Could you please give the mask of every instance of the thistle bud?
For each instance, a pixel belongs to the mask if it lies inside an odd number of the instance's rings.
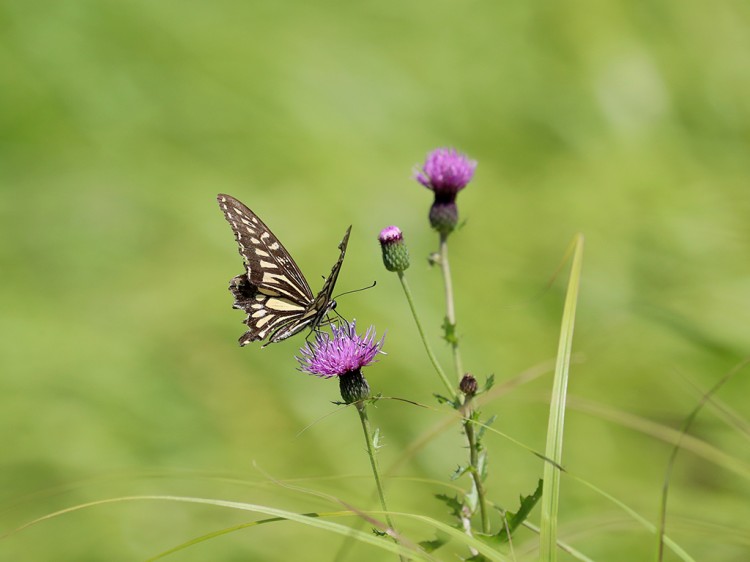
[[[460,382],[459,388],[466,397],[468,399],[472,398],[477,392],[478,388],[478,384],[475,378],[471,374],[467,373],[463,377]]]
[[[410,264],[408,250],[404,241],[402,232],[397,226],[390,226],[385,228],[380,232],[379,239],[381,246],[384,265],[388,271],[397,272],[402,272],[408,268]]]

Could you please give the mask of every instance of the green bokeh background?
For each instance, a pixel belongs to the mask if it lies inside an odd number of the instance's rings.
[[[442,310],[442,281],[425,259],[437,244],[425,221],[431,194],[410,178],[412,167],[436,146],[456,146],[480,162],[475,180],[458,200],[466,225],[450,242],[465,365],[480,378],[494,372],[500,384],[555,357],[566,277],[546,289],[576,231],[587,236],[564,459],[569,471],[605,489],[655,523],[669,444],[593,413],[592,404],[609,416],[621,411],[676,429],[707,390],[748,354],[750,306],[750,6],[745,2],[644,1],[494,2],[111,1],[35,2],[7,0],[0,5],[0,307],[0,466],[2,530],[82,502],[140,494],[173,494],[252,502],[299,511],[336,510],[338,506],[266,483],[266,473],[370,508],[372,483],[356,416],[350,409],[331,415],[338,385],[298,373],[293,358],[302,337],[265,348],[236,346],[242,314],[232,310],[227,281],[242,270],[231,234],[214,201],[217,191],[234,194],[262,216],[289,248],[315,289],[337,255],[336,245],[348,224],[354,228],[338,290],[353,290],[377,280],[377,288],[341,298],[339,311],[387,333],[386,357],[366,372],[375,391],[431,404],[440,386],[422,349],[395,276],[382,270],[376,236],[381,227],[397,223],[406,235],[414,261],[408,275],[426,326],[446,366],[450,356],[438,339]],[[107,505],[67,514],[0,540],[0,559],[138,561],[196,536],[261,516],[218,508],[154,501]],[[698,560],[746,560],[749,549],[749,480],[692,452],[679,455],[669,499],[669,534]],[[640,560],[654,555],[655,539],[610,503],[571,479],[562,478],[561,536],[595,560]],[[225,536],[175,555],[174,560],[331,560],[342,540],[292,523],[277,523]],[[444,482],[466,454],[457,427],[451,427],[399,467],[388,484],[392,510],[424,513],[448,521],[445,508],[431,497],[447,488],[398,477],[432,478]],[[485,406],[485,415],[497,414],[496,427],[539,451],[544,445],[550,376],[548,372]],[[697,419],[691,433],[733,457],[750,473],[748,435],[727,424],[723,411],[748,420],[748,373],[740,372]],[[498,436],[489,437],[491,498],[509,508],[533,489],[543,467],[536,457]],[[386,469],[418,438],[445,419],[446,414],[386,401],[371,413],[385,439],[380,461]],[[384,560],[383,552],[357,546],[348,559]],[[432,538],[428,529],[401,524],[414,540]]]

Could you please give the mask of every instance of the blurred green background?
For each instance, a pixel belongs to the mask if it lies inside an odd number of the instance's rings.
[[[298,511],[335,510],[339,507],[268,484],[265,475],[324,491],[361,507],[373,507],[368,463],[354,411],[334,412],[338,384],[300,374],[293,359],[302,337],[265,348],[237,346],[243,315],[232,309],[227,281],[242,270],[233,237],[214,200],[218,191],[241,198],[275,230],[316,289],[334,261],[345,226],[355,225],[337,290],[357,289],[377,280],[376,289],[340,298],[339,311],[386,334],[386,357],[366,372],[374,391],[431,404],[439,385],[419,342],[396,278],[382,269],[376,234],[389,223],[403,228],[414,260],[408,276],[439,356],[450,366],[448,351],[438,338],[443,311],[441,279],[424,258],[437,246],[426,220],[431,194],[411,179],[412,168],[437,146],[455,146],[480,162],[474,182],[458,198],[465,227],[450,242],[464,364],[480,379],[493,372],[500,384],[555,357],[566,275],[545,290],[576,231],[587,236],[564,455],[568,470],[609,492],[655,523],[670,445],[625,423],[620,412],[652,421],[658,429],[677,428],[706,391],[748,354],[750,306],[750,6],[745,2],[640,1],[500,2],[103,1],[41,2],[6,0],[0,5],[0,249],[1,254],[0,425],[3,532],[56,510],[94,500],[140,494],[175,494],[259,503]],[[679,454],[670,495],[668,533],[698,560],[747,560],[750,487],[748,372],[739,372],[698,417],[691,433],[736,461],[739,471],[690,451]],[[40,523],[0,541],[3,560],[137,561],[194,537],[261,516],[213,507],[136,501],[95,507]],[[640,560],[654,556],[655,539],[615,506],[571,478],[562,479],[561,536],[594,560]],[[331,560],[342,540],[292,523],[277,523],[225,536],[175,555],[174,560]],[[407,476],[445,481],[466,455],[457,426],[451,426],[394,471],[388,485],[392,510],[424,513],[449,522],[445,508],[431,496],[448,488],[406,480]],[[538,451],[544,448],[550,373],[545,374],[484,406],[485,415],[498,414],[496,427]],[[509,508],[534,487],[543,465],[535,456],[497,436],[490,436],[490,498]],[[385,437],[380,462],[385,469],[447,414],[384,400],[370,415]],[[349,560],[391,560],[382,552],[357,545]],[[414,540],[431,539],[430,530],[401,524]],[[437,554],[452,560],[451,546]]]

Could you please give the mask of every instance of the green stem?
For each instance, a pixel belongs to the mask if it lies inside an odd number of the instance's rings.
[[[477,492],[483,534],[490,534],[491,530],[490,525],[486,502],[486,495],[482,480],[479,464],[479,453],[473,422],[471,419],[471,410],[468,410],[467,417],[464,418],[463,427],[469,443],[471,472]]]
[[[454,386],[452,386],[432,350],[426,338],[416,310],[413,298],[405,277],[403,271],[397,271],[400,280],[422,341],[429,358],[433,366],[453,399],[457,397],[456,391]]]
[[[448,255],[448,235],[441,232],[439,245],[440,255],[440,263],[445,287],[446,319],[450,327],[451,339],[450,339],[457,379],[460,382],[465,374],[463,368],[458,342],[455,332],[456,320],[451,273]],[[466,414],[463,425],[466,436],[469,444],[471,472],[477,494],[483,533],[487,534],[491,532],[485,492],[479,465],[479,452],[473,423],[471,419],[472,415],[471,403],[467,401],[464,405]]]
[[[373,444],[371,431],[365,403],[360,401],[355,404],[360,417],[372,470],[381,506],[385,514],[386,521],[390,530],[395,532],[395,528],[392,522],[386,502],[384,491],[380,477],[377,461]],[[400,560],[403,562],[406,560],[403,556],[399,555]]]
[[[463,377],[464,372],[457,338],[455,334],[456,320],[454,300],[453,295],[452,280],[449,262],[448,253],[447,235],[440,233],[440,261],[441,269],[444,281],[446,306],[446,319],[452,330],[452,339],[450,340],[458,382]]]

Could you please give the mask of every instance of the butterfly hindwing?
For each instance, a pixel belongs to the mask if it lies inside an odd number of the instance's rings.
[[[245,311],[247,315],[245,322],[249,329],[239,340],[242,346],[253,341],[268,339],[266,345],[283,340],[308,327],[315,328],[335,305],[331,297],[333,289],[344,259],[351,226],[339,246],[340,256],[317,296],[313,295],[308,283],[290,254],[260,218],[241,202],[228,195],[220,194],[217,200],[235,235],[247,272],[232,278],[229,288],[235,299],[234,307]]]
[[[269,333],[284,327],[288,323],[296,321],[296,317],[307,309],[302,305],[271,291],[258,288],[249,281],[247,274],[241,274],[231,279],[229,288],[236,299],[233,307],[245,311],[248,315],[244,321],[248,328],[247,332],[239,340],[241,345],[265,339]]]

